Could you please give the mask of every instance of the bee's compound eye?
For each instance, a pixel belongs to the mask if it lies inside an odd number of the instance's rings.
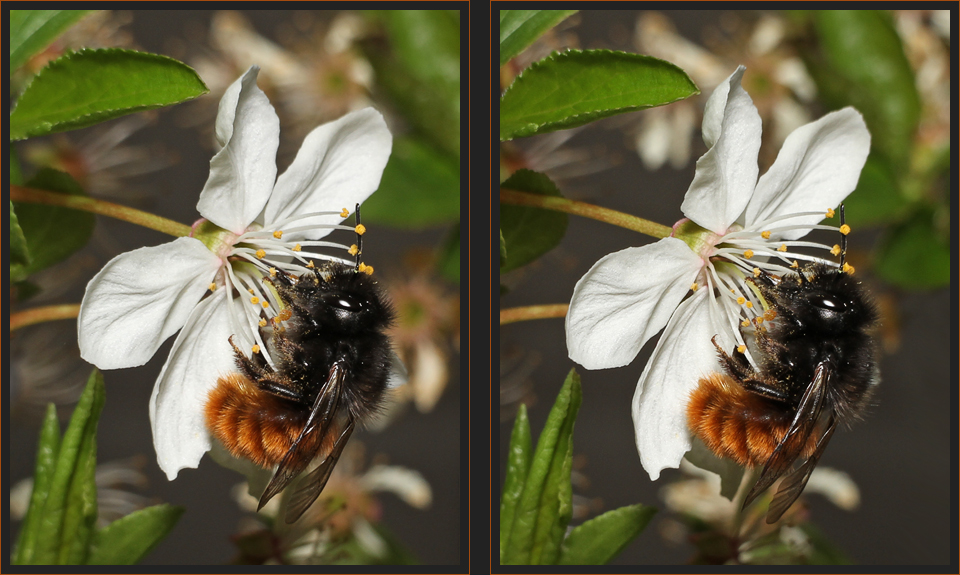
[[[824,298],[817,302],[819,306],[828,309],[837,309],[841,306],[837,302],[830,298]]]
[[[360,299],[348,294],[324,294],[323,299],[325,304],[350,312],[360,312],[364,307],[363,303]]]

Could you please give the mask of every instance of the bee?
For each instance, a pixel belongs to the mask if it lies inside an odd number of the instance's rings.
[[[245,458],[265,468],[278,467],[260,499],[258,510],[316,461],[321,462],[304,476],[287,504],[286,523],[295,523],[319,496],[356,425],[375,414],[383,401],[393,358],[390,342],[384,331],[394,321],[394,311],[380,287],[369,274],[361,271],[359,247],[356,266],[330,262],[298,277],[281,272],[269,279],[285,307],[279,317],[284,325],[275,322],[269,342],[276,367],[271,367],[259,350],[249,357],[229,338],[239,371],[220,377],[205,406],[206,427],[234,456]]]
[[[874,334],[879,318],[877,308],[862,285],[853,278],[845,265],[846,239],[842,235],[839,269],[823,263],[811,263],[796,273],[778,277],[765,273],[749,280],[770,307],[768,316],[775,319],[761,324],[754,322],[758,367],[753,367],[739,348],[728,355],[713,337],[723,371],[702,377],[687,406],[688,427],[718,456],[731,458],[746,467],[763,467],[756,483],[744,498],[744,509],[777,480],[784,477],[767,513],[766,523],[776,523],[800,495],[839,422],[848,425],[862,417],[878,379]],[[841,205],[841,228],[843,224],[843,209]]]

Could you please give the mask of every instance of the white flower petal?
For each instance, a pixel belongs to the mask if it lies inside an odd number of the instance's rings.
[[[697,162],[695,175],[681,206],[681,211],[689,218],[704,228],[722,234],[740,217],[752,194],[757,182],[758,168],[757,160],[761,139],[761,120],[758,112],[749,96],[739,84],[745,68],[741,66],[712,95],[704,112],[703,131],[704,140],[710,148]]]
[[[210,160],[210,172],[196,208],[202,216],[224,229],[239,234],[260,214],[270,195],[277,176],[276,154],[279,143],[279,118],[265,94],[256,85],[258,67],[254,66],[228,88],[221,100],[216,125],[217,140],[223,148]]]
[[[78,317],[78,341],[82,358],[102,369],[116,369],[142,365],[150,359],[164,340],[180,329],[209,286],[221,261],[196,238],[179,238],[167,244],[141,248],[118,255],[104,266],[87,285]]]
[[[294,215],[322,211],[346,209],[352,214],[356,203],[361,203],[377,189],[392,146],[392,137],[380,113],[370,107],[346,115],[335,121],[317,127],[305,139],[293,163],[278,179],[273,193],[265,209],[264,219],[266,226]],[[310,219],[313,224],[336,224],[343,220],[338,214]],[[295,238],[308,237],[315,239],[328,235],[330,229],[319,228],[308,234],[292,234]]]
[[[391,492],[395,494],[408,504],[419,509],[424,509],[430,505],[432,498],[431,486],[418,471],[399,466],[375,465],[368,470],[360,479],[361,486],[366,490],[375,491]]]
[[[798,212],[826,210],[838,206],[855,188],[870,148],[870,135],[860,113],[849,107],[829,114],[796,130],[787,137],[773,165],[759,180],[754,197],[744,214],[746,226],[783,214]],[[806,216],[778,222],[777,226],[796,225],[816,225],[823,216]],[[796,239],[806,234],[806,230],[795,230],[781,235],[785,239]]]
[[[158,463],[170,480],[175,479],[180,469],[197,467],[201,458],[211,447],[211,439],[204,422],[204,409],[209,391],[213,388],[220,376],[235,370],[233,353],[227,341],[231,334],[225,302],[226,290],[220,290],[197,305],[175,342],[154,387],[150,402],[150,417]]]
[[[396,353],[391,350],[391,363],[387,386],[388,389],[394,389],[399,388],[407,383],[408,379],[408,373],[404,363]]]
[[[705,289],[701,289],[677,307],[640,378],[633,400],[632,409],[637,445],[643,467],[650,474],[651,480],[656,480],[664,468],[677,468],[685,453],[691,449],[691,435],[686,423],[686,409],[690,394],[701,378],[719,367],[715,349],[711,343],[714,322],[710,319],[711,311],[709,304],[710,296]]]
[[[589,370],[624,366],[632,361],[646,341],[663,327],[692,284],[703,262],[683,241],[675,238],[664,238],[653,244],[630,248],[607,255],[596,263],[576,284],[565,322],[569,357]]]

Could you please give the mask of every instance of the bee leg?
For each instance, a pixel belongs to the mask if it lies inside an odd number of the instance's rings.
[[[763,329],[758,326],[755,332],[755,337],[757,346],[765,356],[770,357],[777,358],[787,352],[787,348],[784,344],[769,337],[766,329]]]
[[[754,376],[755,371],[749,363],[744,354],[735,349],[732,356],[726,353],[716,341],[717,336],[714,336],[711,341],[717,350],[721,362],[728,373],[740,381]]]
[[[297,386],[293,385],[291,381],[279,374],[272,374],[265,377],[255,380],[259,389],[263,391],[279,397],[300,403],[309,404],[309,399]]]
[[[253,354],[253,359],[247,357],[245,353],[234,343],[232,335],[228,340],[234,350],[236,363],[241,372],[248,378],[254,381],[258,380],[273,372],[261,353],[257,352]]]
[[[750,392],[773,400],[785,402],[789,401],[789,395],[782,390],[775,380],[752,378],[740,382],[743,388]]]
[[[764,378],[750,365],[745,355],[735,348],[733,354],[727,354],[717,342],[715,335],[711,340],[718,352],[720,359],[728,373],[741,383],[742,387],[752,393],[779,401],[785,401],[789,398],[779,387],[776,381]]]

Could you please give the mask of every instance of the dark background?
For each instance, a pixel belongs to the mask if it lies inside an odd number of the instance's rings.
[[[193,564],[226,563],[237,551],[229,537],[235,533],[242,514],[229,491],[244,478],[204,457],[198,469],[182,470],[176,480],[169,482],[156,464],[147,409],[151,391],[174,338],[169,339],[146,366],[105,372],[107,398],[98,429],[98,462],[104,462],[140,454],[146,456],[149,487],[141,493],[187,509],[170,535],[145,558],[144,564]],[[452,352],[449,368],[451,377],[444,395],[431,413],[422,414],[411,406],[383,432],[358,431],[353,436],[364,443],[366,464],[375,455],[385,454],[389,463],[418,470],[430,484],[434,498],[427,510],[413,509],[392,494],[377,495],[383,507],[383,522],[422,564],[456,564],[460,562],[461,530],[461,450],[460,357]],[[199,217],[195,204],[207,177],[212,151],[201,138],[211,138],[213,117],[200,126],[205,132],[180,127],[191,103],[161,110],[158,121],[131,137],[131,143],[146,145],[162,144],[164,150],[176,153],[180,161],[143,179],[129,190],[133,198],[149,189],[147,197],[131,203],[138,208],[189,225]],[[133,11],[133,22],[127,27],[142,50],[184,58],[172,53],[185,46],[189,54],[205,42],[212,11],[186,10],[178,11]],[[364,252],[381,275],[400,271],[402,255],[413,246],[435,247],[446,236],[446,229],[411,232],[370,225],[364,239]],[[98,238],[109,238],[109,247],[91,246],[73,257],[90,257],[102,264],[116,254],[144,246],[152,246],[171,241],[171,237],[110,218],[98,217]],[[14,418],[6,439],[6,453],[9,459],[8,487],[32,475],[39,420]],[[279,43],[277,29],[297,17],[293,11],[242,11],[260,33]],[[97,265],[59,301],[79,303],[87,280],[98,270]],[[50,355],[76,353],[74,334],[73,349],[49,349]],[[57,322],[63,329],[75,334],[76,322]],[[13,541],[20,524],[14,522],[7,536]],[[281,122],[281,138],[288,127]],[[280,162],[278,175],[287,165]],[[69,408],[60,412],[69,417]]]
[[[861,490],[861,507],[855,512],[842,511],[818,495],[807,496],[813,522],[856,564],[949,564],[955,557],[955,462],[956,427],[950,420],[955,407],[956,376],[951,376],[951,357],[955,353],[950,336],[955,316],[950,289],[925,292],[896,292],[902,324],[900,350],[881,358],[882,382],[866,421],[835,434],[819,465],[847,471]],[[514,323],[500,329],[501,349],[520,350],[541,360],[532,377],[536,399],[529,412],[535,442],[561,384],[572,367],[582,376],[583,400],[574,435],[574,457],[585,456],[588,487],[574,489],[574,494],[601,499],[604,511],[636,503],[652,504],[661,510],[646,531],[613,562],[617,564],[680,564],[692,558],[693,546],[667,544],[658,533],[666,514],[659,489],[682,475],[676,470],[666,470],[655,483],[642,468],[635,447],[630,407],[635,387],[657,338],[651,339],[628,367],[588,372],[568,359],[562,318]],[[575,136],[568,145],[621,156],[622,161],[611,169],[561,185],[564,195],[669,225],[683,217],[679,208],[694,173],[694,162],[706,149],[698,135],[687,168],[677,171],[667,167],[649,173],[609,120],[589,126]],[[576,281],[602,256],[628,247],[647,244],[655,240],[603,222],[571,216],[567,233],[560,246],[536,262],[500,280],[512,288],[501,300],[501,308],[540,304],[568,303]],[[629,41],[639,12],[583,12],[576,27],[582,48],[612,48],[635,52]],[[665,11],[684,36],[702,45],[703,30],[718,23],[721,11]],[[499,426],[500,486],[513,417]],[[869,250],[879,234],[855,230],[850,239],[852,249]],[[893,290],[865,274],[863,280],[875,290]]]

